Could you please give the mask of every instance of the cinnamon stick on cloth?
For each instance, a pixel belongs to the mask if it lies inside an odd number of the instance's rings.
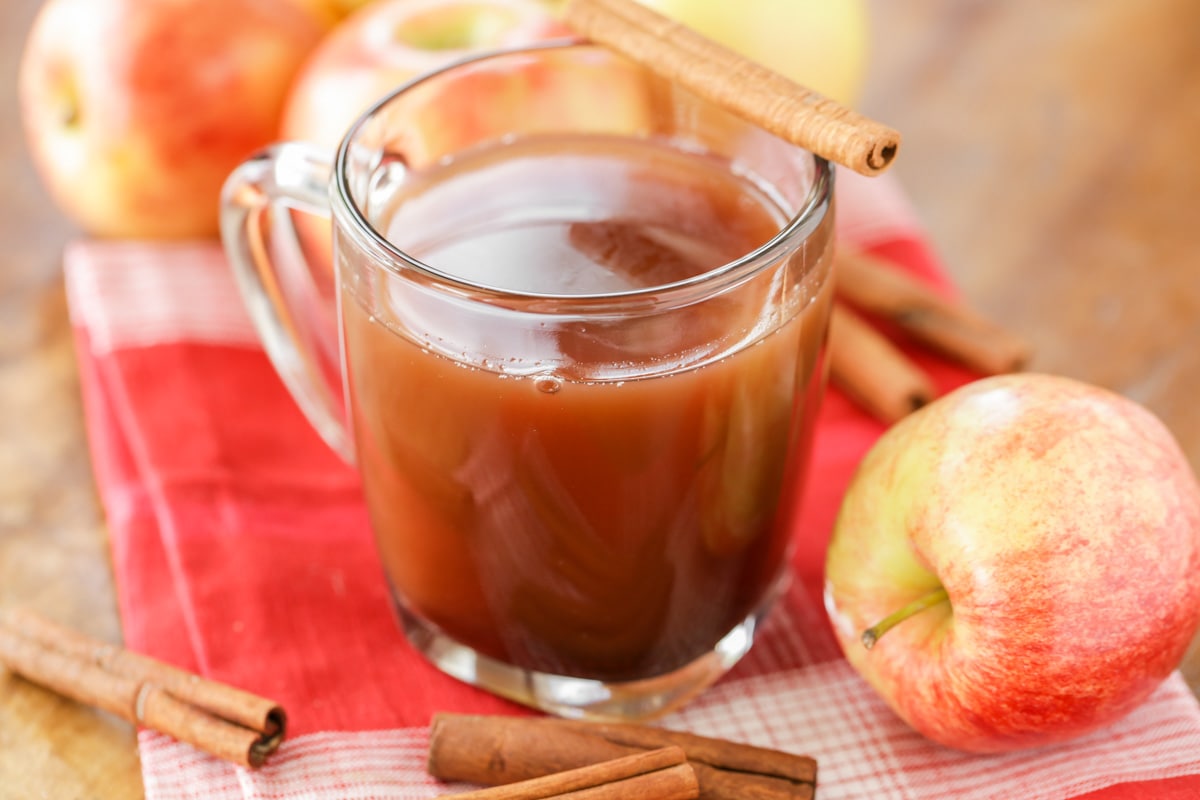
[[[892,342],[852,310],[836,302],[831,313],[828,345],[831,383],[842,391],[856,404],[884,423],[891,424],[932,401],[938,394],[930,378]]]
[[[892,341],[859,314],[891,324],[893,333],[905,334],[932,350],[984,376],[1021,370],[1027,362],[1032,350],[1024,340],[966,306],[944,296],[925,283],[875,255],[841,249],[835,259],[835,303],[831,317],[829,337],[830,382],[880,421],[891,424],[937,397],[933,381]]]
[[[817,763],[813,758],[729,741],[631,723],[601,723],[562,719],[471,715],[440,713],[432,721],[427,769],[433,777],[492,785],[506,784],[664,747],[680,747],[694,770],[702,800],[809,800],[815,796]]]
[[[454,795],[463,800],[541,800],[545,798],[559,798],[573,800],[692,800],[700,795],[695,774],[682,749],[673,746],[643,752],[503,785]]]
[[[985,375],[1006,373],[1022,369],[1032,355],[1030,345],[1020,337],[984,317],[967,306],[940,295],[923,282],[906,274],[879,257],[864,252],[840,251],[835,262],[837,297],[862,311],[887,320],[937,352]]]
[[[569,0],[562,14],[565,22],[583,36],[629,58],[672,83],[677,84],[784,139],[864,175],[875,175],[890,167],[900,145],[899,133],[803,86],[632,0]]]
[[[164,733],[219,757],[247,767],[259,767],[284,737],[286,717],[283,709],[271,701],[236,688],[204,678],[150,658],[92,638],[24,609],[0,609],[0,663],[28,680],[74,700],[108,711],[130,722]]]

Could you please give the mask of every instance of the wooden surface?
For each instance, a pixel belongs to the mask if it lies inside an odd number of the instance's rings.
[[[1162,417],[1200,470],[1200,147],[1200,5],[1192,0],[1099,0],[979,2],[975,0],[874,0],[873,60],[863,110],[899,128],[906,138],[896,167],[945,262],[970,302],[1034,342],[1037,355],[1032,367],[1105,385],[1142,402]],[[113,642],[120,638],[104,523],[91,478],[59,264],[62,245],[76,232],[49,203],[32,171],[17,124],[15,77],[20,46],[36,7],[36,0],[8,0],[0,10],[0,427],[0,604],[28,604]],[[69,704],[0,671],[0,796],[124,799],[143,795],[132,731],[108,716]],[[1200,690],[1200,653],[1194,646],[1183,671],[1193,689]]]

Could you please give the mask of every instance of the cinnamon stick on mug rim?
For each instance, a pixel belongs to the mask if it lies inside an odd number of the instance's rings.
[[[26,679],[76,701],[108,711],[132,723],[164,733],[224,759],[249,767],[261,766],[267,756],[277,748],[283,737],[287,718],[282,708],[272,701],[90,637],[24,609],[0,609],[0,663]]]
[[[829,160],[867,176],[877,175],[889,167],[897,154],[901,137],[897,131],[865,116],[719,44],[633,0],[569,0],[563,12],[563,20],[580,35],[629,58],[672,83],[677,84],[780,137]]]
[[[692,800],[699,795],[697,779],[682,749],[672,746],[637,753],[543,776],[454,795],[463,800],[542,800],[550,798],[577,800]]]

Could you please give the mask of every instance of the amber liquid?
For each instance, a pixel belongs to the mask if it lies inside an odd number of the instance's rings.
[[[692,662],[763,604],[782,574],[818,395],[830,286],[782,268],[706,302],[627,320],[614,316],[592,321],[512,314],[458,300],[437,305],[426,292],[400,287],[392,276],[344,284],[342,304],[350,397],[365,491],[384,564],[402,606],[459,643],[512,665],[548,673],[621,682],[664,674]],[[437,269],[482,283],[530,292],[576,294],[621,291],[685,280],[754,250],[775,235],[784,219],[768,194],[715,159],[654,145],[568,139],[509,145],[408,178],[372,221],[407,251]]]

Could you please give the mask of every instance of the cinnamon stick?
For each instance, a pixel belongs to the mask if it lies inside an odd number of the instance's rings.
[[[437,714],[432,723],[428,770],[434,777],[492,785],[510,783],[657,748],[675,746],[682,748],[697,777],[700,798],[707,800],[777,800],[813,798],[816,788],[816,761],[810,757],[637,724],[582,722],[574,720],[450,714]]]
[[[939,294],[926,284],[889,264],[883,259],[866,253],[843,251],[838,254],[836,265],[837,295],[860,310],[889,321],[934,350],[986,375],[1011,372],[1023,368],[1032,353],[1027,342],[964,305]]]
[[[900,145],[899,133],[720,45],[633,0],[569,0],[562,14],[566,23],[583,36],[624,55],[658,75],[809,151],[865,175],[875,175],[890,167]]]
[[[682,750],[677,747],[667,747],[647,751],[499,786],[454,795],[465,800],[542,800],[546,798],[560,798],[574,800],[691,800],[698,797],[699,791],[696,777]]]
[[[249,767],[259,767],[283,738],[286,720],[284,710],[271,701],[236,688],[204,678],[156,660],[92,638],[23,609],[0,610],[0,663],[28,680],[74,700],[110,712],[130,722],[170,735],[219,757]]]
[[[828,343],[831,382],[848,395],[851,400],[883,422],[891,424],[932,401],[937,395],[936,389],[929,377],[881,333],[841,303],[835,303],[831,312]]]

